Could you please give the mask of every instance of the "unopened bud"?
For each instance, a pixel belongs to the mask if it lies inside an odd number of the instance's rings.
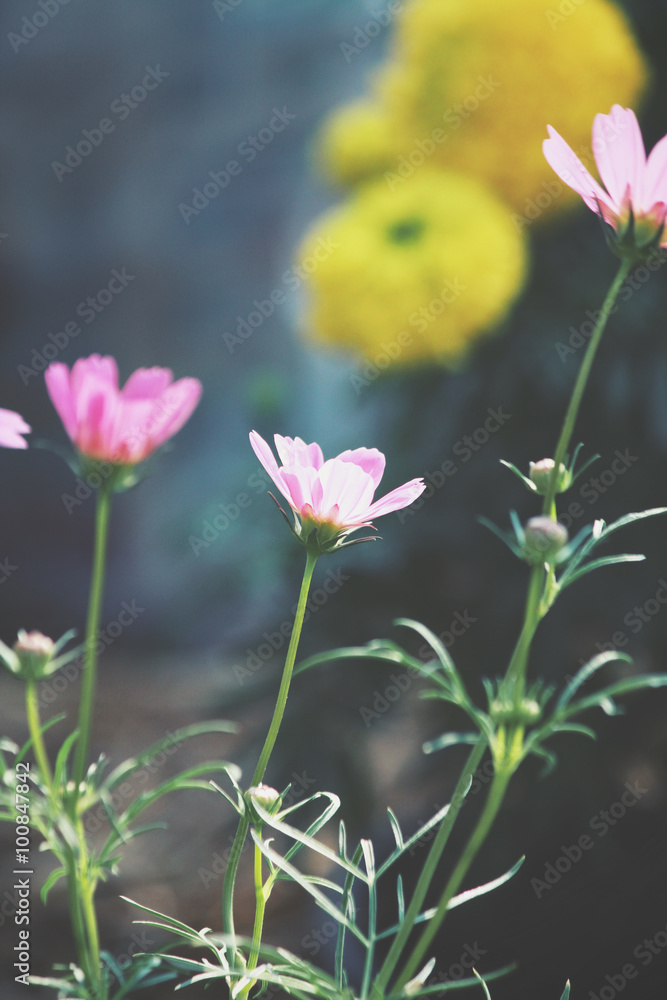
[[[523,550],[524,557],[529,563],[536,565],[547,562],[554,562],[559,553],[568,542],[568,532],[562,524],[545,516],[540,516],[529,519],[525,528],[525,534]]]
[[[529,469],[529,477],[535,486],[537,493],[543,496],[548,493],[552,474],[556,464],[552,458],[545,458],[535,463],[531,462]],[[560,493],[566,491],[570,486],[572,482],[572,475],[563,463],[559,463],[559,469],[556,480],[556,487],[555,492]]]
[[[490,706],[490,714],[493,721],[500,725],[506,725],[514,723],[520,725],[529,725],[538,721],[541,715],[541,709],[537,701],[525,697],[518,706],[512,701],[499,699],[495,699]]]
[[[256,804],[271,814],[276,811],[281,801],[281,797],[277,790],[265,784],[261,783],[259,785],[251,787],[246,793],[247,799],[251,805]]]
[[[39,632],[35,631],[29,633],[24,630],[19,630],[17,640],[13,647],[19,662],[21,675],[36,678],[43,676],[46,667],[52,659],[55,649],[55,644],[53,640]]]

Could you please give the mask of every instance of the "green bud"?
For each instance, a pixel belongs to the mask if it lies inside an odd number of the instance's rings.
[[[526,561],[533,565],[555,562],[559,553],[568,542],[568,532],[562,524],[545,516],[539,516],[530,519],[527,523],[524,534],[523,554]]]
[[[545,458],[535,463],[531,462],[529,468],[529,478],[535,486],[537,493],[543,496],[549,492],[549,487],[551,476],[555,466],[554,460],[550,458]],[[563,463],[559,463],[559,470],[556,481],[556,493],[560,493],[564,492],[571,486],[572,480],[572,476],[570,472]]]
[[[493,721],[500,725],[516,724],[525,726],[536,723],[541,716],[541,708],[536,700],[529,698],[524,698],[518,707],[512,700],[495,699],[490,705],[490,714]]]
[[[251,787],[245,794],[246,800],[249,804],[255,818],[261,822],[260,818],[252,808],[255,803],[271,814],[275,813],[279,808],[281,801],[281,796],[277,790],[265,784],[261,783],[259,785]]]

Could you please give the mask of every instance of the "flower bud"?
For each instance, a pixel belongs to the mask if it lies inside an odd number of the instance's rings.
[[[265,784],[261,783],[259,785],[251,787],[246,793],[246,798],[251,807],[256,804],[266,811],[272,814],[278,810],[281,800],[281,796],[277,790]]]
[[[555,466],[554,460],[550,458],[546,458],[534,463],[530,461],[529,472],[529,477],[535,486],[537,493],[543,496],[548,493],[552,473]],[[567,490],[570,486],[572,482],[572,476],[570,472],[563,463],[559,463],[559,470],[556,481],[556,493],[561,493]]]
[[[13,649],[18,659],[19,668],[18,673],[25,677],[39,678],[45,675],[46,670],[55,652],[55,644],[53,640],[39,632],[35,631],[29,633],[24,630],[19,630]]]
[[[500,725],[516,724],[524,726],[536,723],[541,718],[541,708],[537,701],[531,698],[524,698],[518,707],[512,700],[494,699],[490,707],[490,714],[493,721]]]
[[[552,563],[556,561],[559,553],[568,542],[568,532],[562,524],[545,516],[540,516],[529,519],[525,528],[523,551],[524,558],[531,564],[536,565],[547,562]]]

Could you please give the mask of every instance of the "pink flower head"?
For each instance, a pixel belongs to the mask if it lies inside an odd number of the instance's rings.
[[[295,515],[296,528],[294,532],[301,542],[321,552],[329,552],[341,547],[349,533],[361,527],[372,527],[371,519],[407,507],[426,489],[423,479],[415,479],[392,491],[384,497],[373,502],[373,495],[381,480],[385,466],[385,456],[376,449],[359,448],[345,451],[336,457],[325,461],[320,447],[315,443],[307,445],[303,440],[275,435],[274,440],[282,465],[278,465],[269,445],[253,430],[249,436],[252,447],[264,468],[290,505]]]
[[[45,374],[47,390],[69,436],[84,458],[125,466],[132,466],[142,461],[177,432],[189,418],[198,402],[202,389],[200,381],[193,378],[184,378],[174,382],[171,370],[161,368],[139,369],[130,376],[123,389],[119,390],[117,365],[113,358],[94,355],[76,361],[70,372],[65,364],[55,363],[50,365]]]
[[[28,447],[27,443],[21,435],[30,432],[31,428],[18,413],[10,410],[0,408],[0,446],[4,447],[24,449]]]
[[[639,125],[633,111],[614,104],[609,115],[599,114],[595,116],[592,131],[592,141],[595,160],[604,188],[596,181],[566,142],[551,126],[547,126],[550,137],[543,142],[544,155],[551,166],[563,181],[581,196],[589,208],[598,213],[614,232],[613,247],[621,256],[642,256],[647,250],[658,246],[667,247],[665,224],[667,217],[667,135],[657,143],[647,158]]]

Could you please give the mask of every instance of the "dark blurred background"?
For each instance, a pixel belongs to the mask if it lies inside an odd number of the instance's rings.
[[[601,301],[616,268],[593,214],[582,208],[530,234],[531,276],[501,335],[481,345],[464,371],[395,372],[356,392],[354,359],[321,352],[298,336],[303,290],[298,289],[233,353],[223,337],[277,288],[314,216],[337,198],[313,168],[313,137],[332,107],[363,94],[368,75],[387,51],[387,31],[349,62],[340,47],[377,6],[356,0],[241,0],[227,10],[208,2],[71,0],[23,45],[8,40],[36,5],[8,0],[2,6],[2,266],[0,273],[3,331],[0,403],[26,417],[36,438],[65,444],[65,437],[44,390],[42,351],[77,315],[77,305],[107,286],[113,270],[126,275],[126,287],[57,353],[66,364],[94,352],[116,356],[123,380],[138,366],[160,365],[203,380],[204,397],[196,413],[139,487],[115,499],[103,623],[114,622],[124,601],[142,610],[103,654],[94,746],[119,761],[179,725],[214,716],[240,721],[239,734],[193,742],[164,764],[164,773],[207,756],[225,755],[251,773],[268,723],[284,652],[265,653],[296,601],[303,557],[256,476],[258,464],[247,442],[250,428],[317,439],[328,454],[364,444],[386,451],[388,489],[454,459],[458,471],[417,508],[379,523],[383,541],[321,560],[315,585],[334,591],[306,624],[303,654],[383,636],[420,646],[391,623],[398,615],[419,618],[440,634],[463,620],[451,654],[480,698],[480,678],[502,673],[517,633],[528,572],[476,521],[479,514],[505,525],[512,507],[528,518],[536,504],[498,460],[505,457],[523,468],[552,450],[581,353],[561,359],[555,347]],[[530,762],[521,771],[469,883],[494,877],[525,853],[528,860],[513,882],[488,898],[453,912],[438,940],[436,976],[457,978],[460,958],[477,947],[481,972],[517,960],[517,972],[492,987],[493,1000],[526,996],[557,1000],[568,975],[576,998],[599,994],[629,962],[639,970],[625,997],[662,997],[667,976],[667,948],[656,944],[646,965],[632,952],[667,928],[666,796],[667,696],[657,693],[629,698],[625,718],[591,717],[600,739],[560,738],[558,769],[544,781]],[[448,800],[463,756],[455,749],[424,758],[420,743],[465,721],[420,698],[417,680],[391,705],[383,698],[391,679],[386,668],[354,662],[319,668],[296,681],[269,781],[300,796],[319,788],[339,793],[352,835],[374,837],[380,854],[392,846],[384,809],[390,804],[410,831]],[[573,526],[665,503],[667,480],[667,284],[659,270],[612,320],[581,411],[587,449],[602,456],[572,495],[585,509]],[[47,450],[25,452],[2,451],[0,636],[9,643],[20,626],[55,635],[84,624],[95,501],[63,502],[77,485],[64,461]],[[120,892],[199,926],[219,927],[220,885],[214,866],[231,844],[232,817],[222,798],[193,793],[163,804],[168,831],[150,833],[130,848],[119,879],[99,890],[102,934],[113,955],[157,945],[157,933],[139,940]],[[667,576],[667,532],[658,519],[617,536],[620,549],[647,553],[647,562],[591,576],[565,595],[538,634],[532,668],[556,684],[609,641],[630,654],[641,671],[665,670],[667,614],[658,596]],[[667,6],[662,0],[623,3],[653,75],[640,117],[648,147],[667,131],[664,46]],[[329,966],[333,956],[331,924],[290,890],[276,893],[268,938]],[[185,220],[179,208],[278,108],[295,118],[199,215]],[[125,92],[140,84],[150,67],[158,84],[77,168],[58,179],[51,164]],[[73,956],[63,891],[55,890],[46,909],[33,897],[35,974]],[[25,735],[20,687],[9,675],[0,678],[4,731],[19,741]],[[594,847],[547,891],[535,884],[579,837],[594,830]],[[507,414],[501,428],[464,461],[458,443],[484,425],[489,409]],[[10,967],[15,925],[3,909],[4,998],[23,996]],[[627,783],[641,789],[635,804],[600,836],[600,813],[620,802]],[[46,714],[73,708],[77,685],[65,685]],[[469,806],[452,846],[459,845],[482,800]],[[423,846],[405,867],[408,885],[419,870]],[[12,882],[9,853],[3,868],[3,894]],[[619,451],[626,456],[622,473],[610,471]]]

